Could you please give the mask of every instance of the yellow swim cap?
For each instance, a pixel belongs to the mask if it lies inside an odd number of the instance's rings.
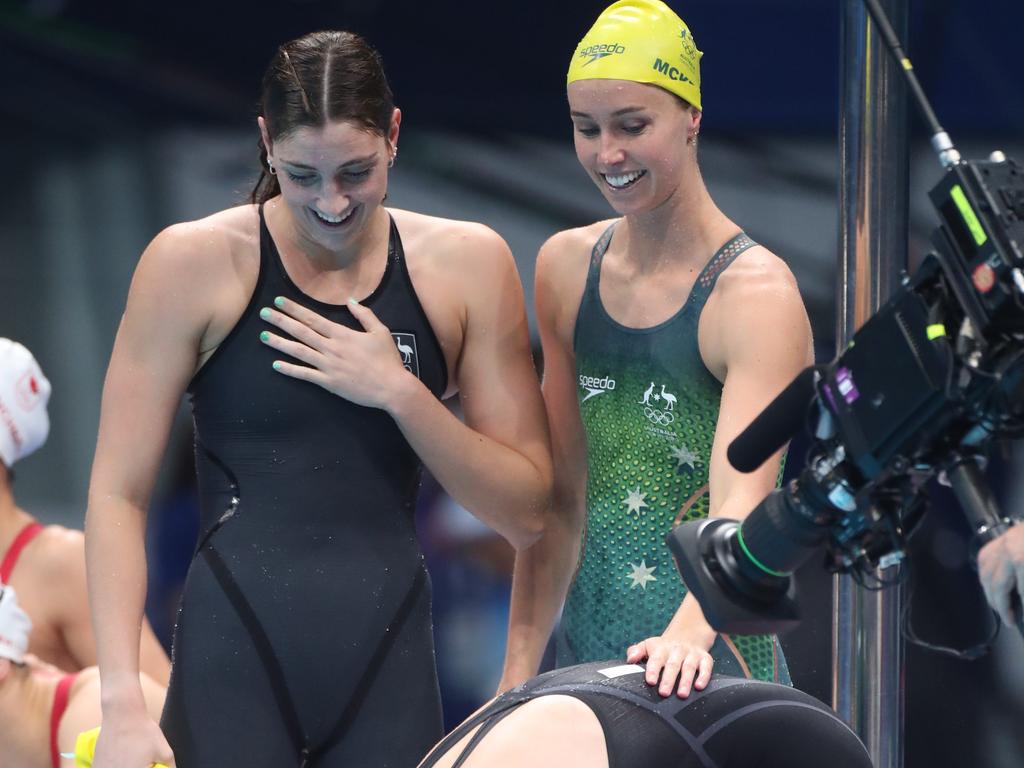
[[[604,10],[575,50],[567,75],[567,84],[585,79],[614,79],[653,84],[677,95],[695,107],[701,110],[699,62],[703,54],[698,50],[687,26],[671,8],[660,0],[619,0]]]
[[[98,727],[82,733],[77,736],[74,756],[76,768],[91,768],[96,746],[100,731]],[[151,768],[168,768],[163,763],[154,763]],[[62,753],[60,757],[70,757],[72,756]]]

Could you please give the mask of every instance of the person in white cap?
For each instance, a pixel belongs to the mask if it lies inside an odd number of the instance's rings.
[[[52,768],[71,767],[74,763],[60,754],[73,752],[78,734],[99,726],[101,721],[99,670],[94,665],[75,673],[65,674],[27,652],[32,631],[32,623],[27,613],[19,606],[15,588],[0,586],[0,764],[5,768]],[[154,717],[160,715],[166,690],[143,673],[141,681],[147,708]]]
[[[31,352],[20,343],[0,337],[0,584],[8,584],[18,589],[23,606],[35,626],[29,650],[36,656],[62,669],[74,671],[96,663],[95,641],[88,608],[85,568],[84,539],[82,532],[55,525],[43,526],[29,513],[17,505],[12,488],[12,466],[39,449],[46,441],[50,426],[47,408],[51,386]],[[169,676],[169,661],[147,622],[143,630],[141,645],[142,670],[162,684],[166,684]]]

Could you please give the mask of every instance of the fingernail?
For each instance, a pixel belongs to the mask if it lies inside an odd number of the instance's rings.
[[[261,319],[266,320],[270,319],[271,309],[265,307],[260,310],[260,315]]]
[[[282,307],[284,304],[284,298],[280,296],[279,296],[274,299],[274,304],[278,307]]]
[[[348,303],[355,305],[360,303],[355,299],[355,298],[350,296],[348,299]]]
[[[276,371],[280,371],[281,367],[281,362],[279,361],[274,361],[272,365],[273,369]]]
[[[268,341],[270,336],[268,332],[264,331],[259,334],[260,341],[262,342],[266,342]]]

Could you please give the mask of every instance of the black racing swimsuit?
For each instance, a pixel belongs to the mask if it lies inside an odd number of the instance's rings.
[[[319,302],[303,294],[288,277],[260,208],[260,272],[253,295],[241,318],[190,384],[201,509],[199,544],[185,586],[173,644],[173,669],[162,724],[180,768],[224,766],[414,766],[443,733],[433,648],[429,584],[412,519],[422,464],[391,417],[381,410],[358,406],[313,384],[274,372],[272,362],[284,356],[259,341],[260,331],[276,331],[258,316],[278,295],[288,297],[335,322],[362,330],[339,296],[337,305]],[[444,357],[411,283],[398,231],[392,220],[386,270],[378,287],[364,302],[391,331],[404,364],[439,398],[447,387]]]
[[[452,765],[461,768],[471,753],[497,723],[524,703],[545,695],[567,695],[583,701],[596,715],[604,732],[609,768],[821,768],[872,768],[869,755],[855,734],[827,707],[812,697],[787,686],[743,678],[715,676],[703,691],[693,691],[687,699],[662,698],[655,689],[645,683],[643,667],[607,661],[579,665],[549,672],[503,694],[453,731],[421,766],[429,768],[477,726],[481,726]]]

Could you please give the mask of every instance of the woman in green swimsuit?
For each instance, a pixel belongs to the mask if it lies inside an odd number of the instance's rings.
[[[559,609],[565,603],[557,643],[558,666],[617,657],[646,662],[646,680],[666,696],[706,686],[713,667],[725,673],[788,683],[788,673],[774,636],[717,636],[677,576],[663,537],[675,524],[708,515],[742,519],[775,485],[780,474],[781,452],[752,474],[740,474],[726,461],[726,446],[813,357],[809,323],[794,277],[783,261],[753,241],[712,202],[697,162],[697,137],[702,123],[698,51],[684,22],[661,0],[623,0],[607,8],[575,51],[568,73],[568,97],[578,159],[620,218],[555,234],[539,251],[536,274],[537,314],[545,360],[543,391],[552,432],[559,525],[516,559],[508,649],[501,689],[517,685],[535,673]]]

